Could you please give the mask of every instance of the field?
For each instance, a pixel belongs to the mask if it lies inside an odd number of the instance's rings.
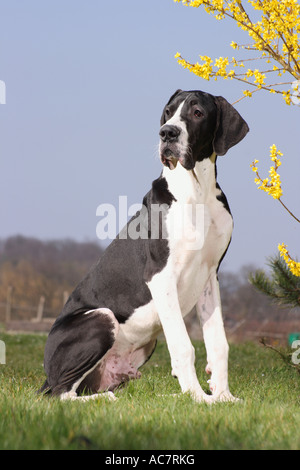
[[[17,334],[11,335],[0,333],[0,338],[6,344],[6,364],[0,365],[0,449],[61,449],[142,450],[253,449],[300,449],[300,377],[295,371],[287,367],[275,353],[253,342],[230,346],[230,386],[233,394],[243,399],[241,403],[220,403],[211,406],[193,403],[188,395],[170,396],[179,391],[178,381],[170,376],[170,363],[165,343],[160,341],[152,358],[142,369],[142,378],[129,384],[115,394],[119,399],[115,402],[99,399],[85,403],[77,402],[61,402],[57,399],[38,396],[34,393],[41,385],[44,379],[43,364],[43,351],[46,337],[42,335]],[[202,343],[195,342],[198,376],[203,387],[207,389],[205,366],[205,351]]]

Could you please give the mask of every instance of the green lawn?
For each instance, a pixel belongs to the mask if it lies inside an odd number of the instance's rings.
[[[40,387],[44,379],[43,364],[43,351],[46,337],[42,335],[9,335],[0,333],[0,339],[6,343],[6,365],[0,365],[0,449],[74,449],[155,450],[240,449],[300,449],[300,375],[288,368],[275,353],[256,344],[231,345],[229,373],[231,392],[244,400],[239,403],[221,403],[210,406],[203,404],[196,404],[187,396],[171,397],[172,393],[180,392],[178,382],[170,374],[170,362],[165,343],[160,342],[150,361],[142,368],[142,378],[129,384],[117,392],[118,400],[113,403],[103,399],[87,402],[60,402],[59,399],[37,396],[34,391]],[[202,343],[196,341],[197,370],[201,385],[207,390],[205,367],[205,351]]]

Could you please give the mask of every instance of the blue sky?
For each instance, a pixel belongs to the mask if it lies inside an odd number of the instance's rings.
[[[208,82],[198,78],[178,65],[173,55],[178,51],[187,59],[197,62],[199,54],[214,57],[235,55],[230,42],[246,43],[248,38],[229,21],[218,22],[200,9],[188,8],[169,0],[119,0],[111,1],[89,0],[10,0],[0,2],[0,79],[6,83],[6,105],[0,104],[0,162],[1,174],[0,197],[0,238],[18,234],[46,239],[71,238],[78,240],[96,240],[97,206],[107,202],[118,206],[119,196],[127,196],[129,205],[140,202],[162,169],[157,152],[160,114],[168,98],[177,88],[204,90],[233,102],[241,96],[242,87],[235,81]],[[299,225],[281,208],[280,204],[256,188],[253,174],[249,167],[254,158],[260,159],[261,174],[267,174],[269,167],[269,146],[275,143],[284,154],[282,159],[283,201],[299,216],[300,132],[300,110],[298,106],[288,107],[280,97],[261,92],[251,99],[246,99],[235,106],[250,126],[250,133],[240,144],[218,159],[218,180],[230,203],[235,225],[231,247],[223,263],[223,270],[235,271],[245,264],[264,266],[266,257],[277,252],[277,243],[285,242],[294,256],[299,256]]]

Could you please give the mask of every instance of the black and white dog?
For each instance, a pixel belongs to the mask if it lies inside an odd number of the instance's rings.
[[[58,395],[63,399],[82,399],[98,397],[100,392],[107,392],[112,399],[114,389],[128,380],[140,377],[139,368],[148,360],[155,348],[157,336],[163,329],[171,359],[172,374],[178,378],[182,392],[189,392],[197,402],[235,400],[229,391],[228,380],[228,347],[223,324],[217,275],[218,269],[230,242],[233,224],[227,200],[216,180],[216,158],[241,141],[249,130],[246,123],[235,109],[222,97],[218,97],[199,91],[186,91],[178,90],[170,99],[163,111],[160,130],[160,158],[164,166],[162,173],[152,184],[152,188],[144,198],[142,210],[136,214],[106,250],[98,262],[74,290],[50,331],[46,345],[44,365],[47,379],[40,391]],[[195,307],[201,322],[207,354],[206,372],[211,374],[211,396],[204,393],[198,381],[194,365],[195,355],[183,318]],[[141,236],[129,236],[138,225]],[[93,394],[80,396],[86,390]]]

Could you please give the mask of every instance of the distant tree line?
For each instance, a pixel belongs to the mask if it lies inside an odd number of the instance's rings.
[[[57,316],[62,308],[66,292],[70,294],[77,284],[99,258],[104,250],[97,242],[77,242],[69,239],[63,240],[44,241],[23,236],[14,236],[0,241],[0,321],[4,319],[5,305],[9,289],[11,289],[12,303],[21,307],[32,306],[37,306],[42,295],[45,299],[45,312],[52,312],[46,316]],[[242,320],[256,320],[260,322],[266,319],[277,321],[285,320],[289,317],[294,318],[298,309],[285,309],[276,305],[266,296],[260,293],[249,281],[249,274],[255,271],[255,267],[248,266],[235,273],[220,270],[219,276],[221,291],[223,314],[226,324],[230,326]],[[17,312],[19,316],[24,317],[26,313]]]
[[[295,313],[289,308],[284,308],[277,305],[268,297],[259,291],[250,283],[249,278],[252,273],[256,271],[257,267],[249,265],[243,267],[236,273],[220,271],[219,276],[223,315],[227,323],[240,321],[244,319],[251,320],[263,321],[268,319],[274,321],[279,321],[286,320],[288,316],[295,317]]]
[[[41,297],[45,298],[45,308],[56,316],[61,310],[65,293],[70,293],[90,268],[99,258],[103,250],[96,242],[77,242],[69,239],[63,240],[43,241],[18,235],[0,241],[0,302],[2,306],[6,302],[8,289],[12,289],[12,300],[13,304],[24,307],[29,306],[37,306]],[[3,307],[0,311],[0,318],[3,317]]]

